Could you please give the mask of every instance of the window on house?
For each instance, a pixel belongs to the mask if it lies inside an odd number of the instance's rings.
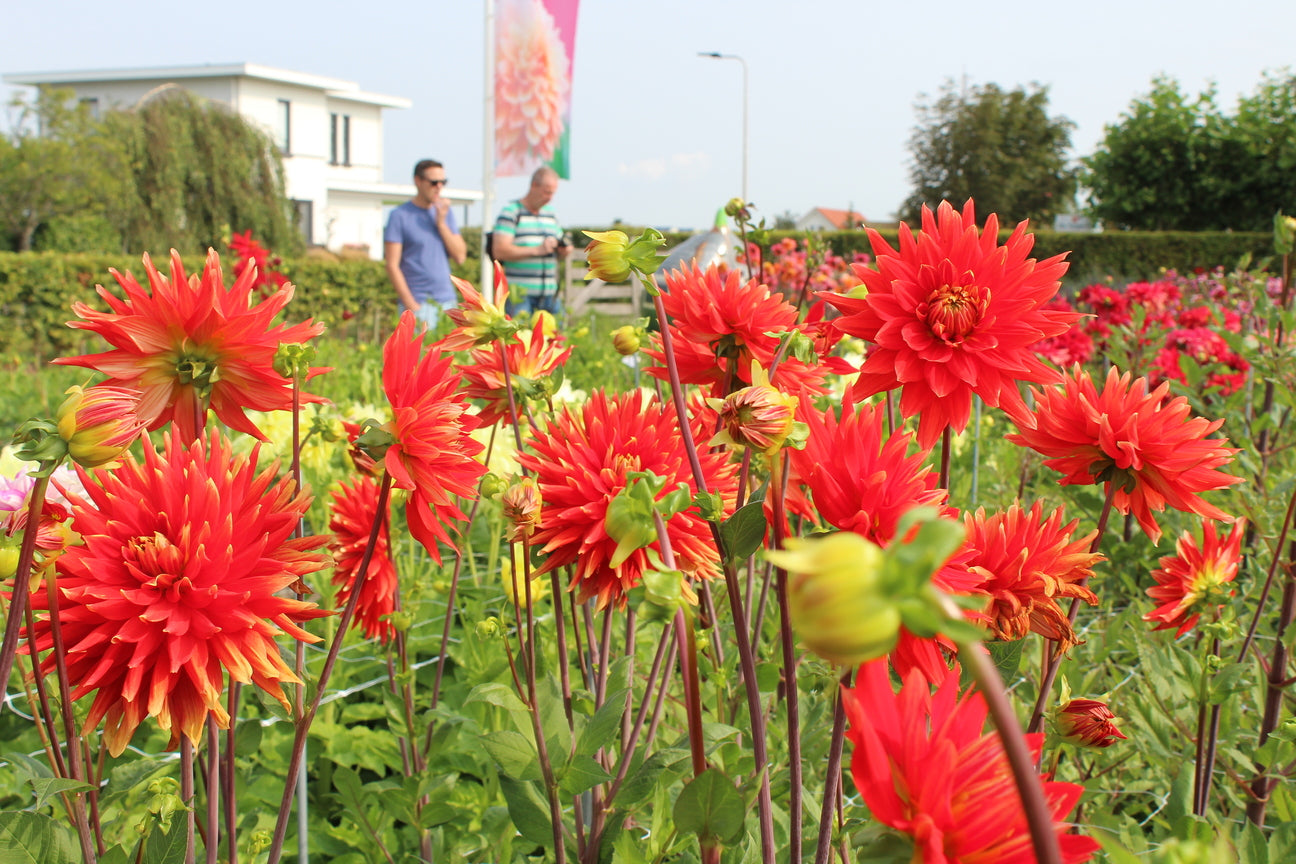
[[[350,166],[350,116],[336,113],[331,113],[330,118],[330,157],[329,164],[336,165]]]
[[[292,204],[297,227],[307,245],[313,245],[313,204],[312,200],[292,199]]]
[[[291,153],[291,104],[289,100],[280,99],[278,101],[273,132],[275,144],[283,154],[287,155]]]
[[[86,97],[79,100],[80,104],[86,106],[88,112],[91,118],[95,120],[101,119],[100,108],[100,100],[96,97]]]

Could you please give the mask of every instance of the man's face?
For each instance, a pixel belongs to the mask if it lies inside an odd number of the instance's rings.
[[[531,185],[531,196],[533,201],[537,202],[538,206],[543,206],[549,203],[556,193],[558,186],[558,178],[548,177]]]
[[[420,174],[415,176],[415,182],[421,197],[429,202],[438,200],[446,182],[445,168],[437,167],[430,167],[423,170]]]

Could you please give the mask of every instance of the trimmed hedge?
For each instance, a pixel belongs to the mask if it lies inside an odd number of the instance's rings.
[[[142,274],[140,257],[120,255],[0,252],[0,313],[10,325],[0,331],[0,354],[34,359],[97,350],[81,332],[66,327],[72,302],[78,299],[102,310],[106,308],[93,289],[97,283],[118,291],[109,268]],[[1165,267],[1184,271],[1219,266],[1233,268],[1248,255],[1254,267],[1272,256],[1272,236],[1266,233],[1182,232],[1118,232],[1091,234],[1042,232],[1035,235],[1034,256],[1042,258],[1070,250],[1068,284],[1074,288],[1109,276],[1120,282],[1155,278]],[[396,320],[397,303],[381,262],[366,260],[332,261],[301,257],[283,262],[281,269],[298,287],[287,317],[294,321],[312,317],[324,322],[335,336],[379,341]],[[865,232],[855,231],[823,234],[831,250],[848,258],[856,251],[871,252]],[[454,268],[457,275],[477,283],[481,237],[478,229],[465,229],[469,260]],[[187,256],[184,262],[188,272],[199,272],[203,261],[197,256]],[[575,228],[570,231],[574,242],[582,247],[588,240]],[[894,246],[897,232],[893,229],[879,232]],[[769,232],[772,242],[799,232]],[[668,246],[689,235],[668,234]],[[167,261],[161,253],[154,258],[166,273]]]

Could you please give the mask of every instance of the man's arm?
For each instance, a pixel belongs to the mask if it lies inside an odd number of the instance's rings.
[[[438,200],[436,207],[436,226],[449,258],[457,264],[462,264],[466,259],[466,243],[462,237],[449,222],[449,201]]]
[[[399,299],[406,309],[416,312],[421,304],[416,301],[411,292],[400,268],[403,244],[399,242],[384,242],[384,256],[385,268],[389,279],[395,289]]]
[[[493,235],[491,252],[494,259],[502,261],[514,261],[537,257],[543,257],[554,253],[557,248],[558,240],[553,237],[546,237],[541,246],[535,247],[518,246],[509,235],[500,233],[497,229]]]

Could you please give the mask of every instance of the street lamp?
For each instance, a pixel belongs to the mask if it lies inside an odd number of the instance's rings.
[[[742,198],[744,202],[748,202],[748,188],[747,184],[748,172],[748,111],[749,107],[748,90],[748,68],[744,59],[740,56],[715,52],[698,52],[698,56],[716,59],[725,59],[736,60],[742,65],[743,87],[743,121],[742,144]]]

